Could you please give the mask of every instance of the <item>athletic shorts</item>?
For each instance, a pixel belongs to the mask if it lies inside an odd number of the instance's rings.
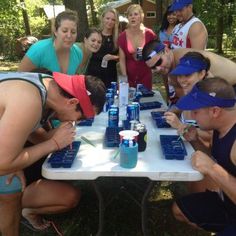
[[[231,225],[229,226],[222,231],[216,234],[218,235],[215,236],[235,236],[236,234],[236,225]]]
[[[236,84],[234,85],[233,86],[235,92],[236,94]]]
[[[230,225],[234,225],[236,222],[236,218],[235,205],[231,202],[227,201],[223,201],[217,192],[206,191],[206,192],[195,193],[185,196],[178,200],[176,202],[178,206],[190,222],[194,223],[205,230],[212,232],[218,232],[222,231]]]
[[[38,180],[43,178],[41,174],[41,171],[44,160],[45,162],[46,157],[44,158],[43,158],[34,163],[30,166],[24,169],[24,172],[26,180],[27,185],[29,185],[34,182]]]
[[[0,176],[0,194],[10,194],[14,193],[21,192],[22,188],[22,185],[20,179],[16,176],[13,177],[12,181],[9,185],[5,183],[7,182],[6,181],[8,177],[8,175],[4,175],[6,176]]]
[[[24,173],[26,180],[26,182],[27,186],[36,181],[43,178],[41,174],[41,172],[42,166],[47,156],[44,156],[46,157],[40,159],[31,165],[27,167],[24,169]],[[25,147],[31,147],[33,144],[27,141],[25,145]]]

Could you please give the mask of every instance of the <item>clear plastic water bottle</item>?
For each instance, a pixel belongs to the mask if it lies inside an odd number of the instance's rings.
[[[108,62],[103,56],[103,59],[101,65],[102,68],[107,68]]]

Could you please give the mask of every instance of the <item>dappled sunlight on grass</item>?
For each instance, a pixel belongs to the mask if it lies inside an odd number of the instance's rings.
[[[3,61],[0,60],[0,71],[16,71],[18,67],[19,63],[19,62]]]

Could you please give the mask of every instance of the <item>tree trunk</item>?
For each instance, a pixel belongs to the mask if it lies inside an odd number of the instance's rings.
[[[84,36],[86,31],[87,31],[89,26],[88,25],[87,11],[86,6],[86,0],[63,0],[63,2],[66,8],[69,9],[76,11],[77,11],[79,19],[78,30],[78,34],[77,41],[83,41]]]
[[[223,53],[222,47],[223,41],[224,24],[224,16],[221,10],[222,9],[225,7],[225,0],[220,0],[221,7],[219,9],[219,13],[217,19],[216,34],[217,32],[216,45],[218,53]]]
[[[28,16],[25,3],[24,0],[20,0],[20,2],[22,6],[22,12],[25,28],[25,32],[26,36],[29,35],[31,35],[31,30],[30,28]]]
[[[92,24],[96,26],[98,24],[97,13],[94,6],[94,1],[93,0],[89,0],[90,8],[91,10]]]
[[[223,16],[219,16],[217,19],[217,32],[216,45],[218,53],[223,53],[222,47],[223,41],[223,33],[224,25],[223,27],[224,22],[223,20]]]
[[[156,11],[157,21],[157,25],[160,26],[161,25],[163,13],[162,8],[162,0],[156,0]]]

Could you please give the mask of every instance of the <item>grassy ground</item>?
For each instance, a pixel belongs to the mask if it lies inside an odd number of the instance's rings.
[[[122,178],[118,179],[104,178],[99,178],[98,183],[106,199],[106,203],[110,202],[105,211],[105,221],[104,230],[101,236],[142,236],[141,223],[141,214],[140,207],[128,197],[125,191],[127,189],[131,190],[131,192],[137,199],[141,199],[141,195],[138,189],[134,188],[127,180]],[[181,236],[185,235],[202,236],[209,236],[210,234],[202,231],[196,230],[184,224],[177,222],[173,217],[171,213],[171,206],[175,197],[182,195],[185,191],[184,183],[174,183],[162,182],[160,186],[157,182],[150,196],[148,203],[148,230],[150,236]],[[96,196],[91,184],[87,181],[79,181],[76,183],[81,189],[83,194],[79,206],[69,213],[51,216],[49,218],[54,220],[59,227],[64,233],[65,236],[91,236],[96,235],[98,220],[98,204]],[[56,235],[54,231],[50,230],[41,233],[39,232],[35,233],[22,226],[20,235],[25,236],[31,236]],[[149,180],[141,178],[137,179],[135,177],[134,181],[145,189]],[[114,197],[113,201],[109,202],[110,198]]]
[[[142,196],[139,190],[135,187],[134,183],[127,182],[127,178],[100,178],[97,181],[105,197],[105,202],[109,203],[110,198],[114,197],[113,201],[108,205],[105,211],[105,226],[102,236],[142,236],[141,223],[141,211],[139,206],[129,198],[125,191],[127,188],[137,199],[141,199]],[[185,235],[190,236],[209,236],[210,234],[202,231],[196,230],[184,224],[177,222],[173,217],[171,213],[171,206],[175,198],[185,193],[185,187],[183,183],[176,183],[162,182],[160,187],[157,182],[149,198],[148,205],[148,228],[150,236],[181,236]],[[83,195],[80,203],[78,207],[68,213],[52,216],[49,218],[54,220],[59,227],[63,231],[65,236],[91,236],[96,235],[98,220],[98,204],[96,196],[91,183],[87,181],[77,181],[76,184],[81,188]],[[33,236],[56,235],[54,231],[50,230],[41,233],[39,232],[35,233],[22,226],[21,231],[21,236]],[[144,189],[147,186],[148,180],[144,178],[135,178],[131,180]]]
[[[105,201],[108,205],[105,211],[105,226],[102,236],[142,236],[141,223],[141,211],[139,205],[128,196],[125,190],[128,189],[132,195],[140,201],[142,197],[142,191],[146,188],[149,181],[144,178],[129,178],[128,180],[133,180],[132,185],[126,178],[104,178],[96,180],[105,198]],[[202,231],[196,230],[184,224],[177,222],[173,217],[171,213],[171,205],[175,199],[186,193],[186,189],[184,183],[176,182],[177,183],[165,182],[156,183],[149,197],[148,204],[148,228],[150,236],[200,236],[209,236],[210,234]],[[67,213],[57,215],[53,215],[47,218],[53,220],[64,233],[64,236],[91,236],[96,235],[98,223],[98,203],[94,189],[89,181],[75,181],[74,184],[81,188],[82,192],[82,197],[79,206]],[[52,229],[42,232],[33,232],[21,224],[20,236],[36,236],[57,235]],[[17,69],[17,63],[7,62],[0,61],[0,71],[13,71]],[[165,97],[164,87],[160,79],[155,78],[154,82],[155,88],[158,88]]]
[[[0,71],[13,71],[17,70],[17,69],[19,62],[4,61],[0,60]]]

